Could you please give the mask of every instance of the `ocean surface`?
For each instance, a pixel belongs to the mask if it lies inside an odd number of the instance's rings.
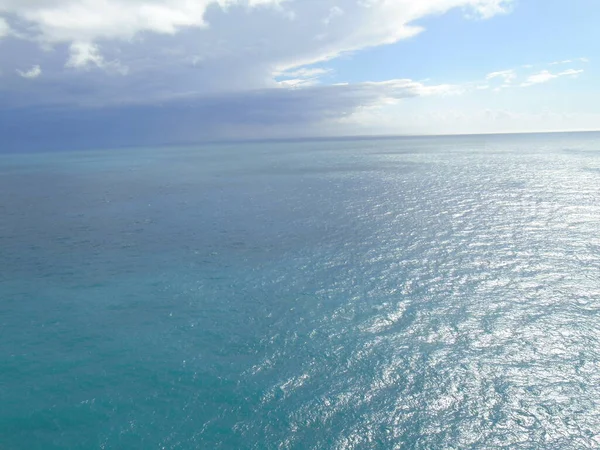
[[[281,142],[0,155],[0,450],[113,449],[600,449],[600,134],[574,134]]]

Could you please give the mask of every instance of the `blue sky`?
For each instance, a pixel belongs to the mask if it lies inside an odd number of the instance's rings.
[[[600,129],[600,82],[598,78],[600,3],[591,0],[0,0],[0,126],[5,148],[128,145],[141,145],[205,140],[369,134],[431,134],[581,130]]]

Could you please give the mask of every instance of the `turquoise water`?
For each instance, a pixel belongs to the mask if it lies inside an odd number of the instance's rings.
[[[432,138],[249,144],[0,156],[0,449],[451,449],[466,448],[579,449],[600,447],[600,134],[567,134],[527,136]]]

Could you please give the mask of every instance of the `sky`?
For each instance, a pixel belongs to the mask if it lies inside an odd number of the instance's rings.
[[[600,3],[596,0],[0,0],[0,149],[124,146],[223,140],[327,136],[492,133],[541,131],[593,130],[600,128],[600,26]]]

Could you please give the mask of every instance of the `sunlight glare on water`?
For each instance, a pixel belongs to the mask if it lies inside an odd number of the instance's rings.
[[[119,448],[375,449],[490,448],[556,449],[600,447],[600,142],[599,134],[548,135],[291,142],[0,156],[0,395],[0,449]]]

